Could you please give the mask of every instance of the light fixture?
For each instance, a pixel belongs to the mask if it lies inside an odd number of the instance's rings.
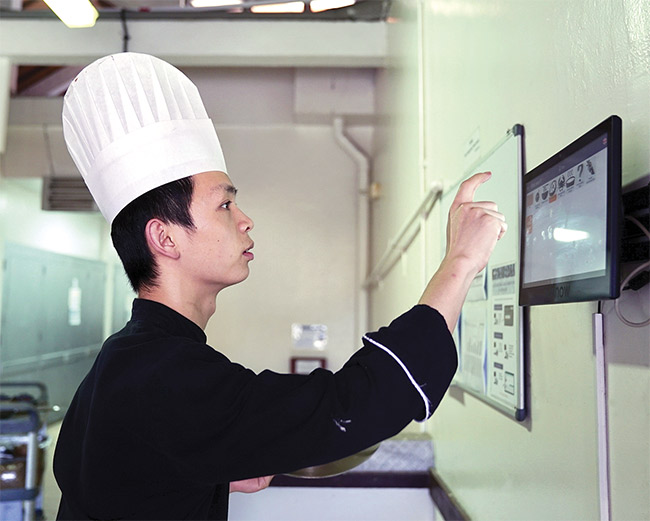
[[[256,13],[303,13],[305,9],[305,5],[303,1],[294,1],[290,2],[271,4],[259,4],[251,7],[251,12]]]
[[[95,26],[95,22],[98,17],[98,12],[89,0],[43,0],[50,8],[61,20],[68,28],[82,28]]]
[[[315,13],[333,9],[348,7],[354,5],[356,2],[356,0],[311,0],[310,5],[310,10]]]

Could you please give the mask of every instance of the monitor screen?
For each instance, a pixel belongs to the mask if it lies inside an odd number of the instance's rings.
[[[522,194],[520,306],[594,300],[619,297],[619,240],[621,184],[621,119],[617,116],[613,115],[524,176]]]

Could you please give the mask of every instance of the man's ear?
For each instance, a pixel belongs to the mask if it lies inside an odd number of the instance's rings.
[[[147,223],[145,227],[145,235],[147,243],[154,255],[161,255],[175,259],[180,257],[180,253],[174,240],[172,232],[172,227],[168,224],[156,218],[152,218]]]

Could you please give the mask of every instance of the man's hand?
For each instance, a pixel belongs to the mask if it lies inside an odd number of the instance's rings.
[[[498,239],[502,237],[507,229],[504,216],[499,212],[494,202],[473,202],[476,189],[491,177],[491,173],[487,172],[474,175],[462,183],[450,208],[447,227],[447,249],[446,254],[438,269],[427,286],[419,302],[435,308],[444,318],[450,331],[454,330],[463,304],[473,278],[485,267]]]
[[[479,186],[491,178],[491,172],[476,174],[462,183],[450,208],[447,227],[447,249],[446,256],[451,259],[468,260],[478,273],[485,267],[498,239],[502,237],[508,228],[504,216],[499,212],[496,203],[487,201],[477,202],[473,201],[475,193]]]
[[[235,492],[252,493],[260,491],[268,487],[270,483],[274,476],[267,476],[265,477],[253,478],[239,481],[231,482],[229,491],[230,493]]]

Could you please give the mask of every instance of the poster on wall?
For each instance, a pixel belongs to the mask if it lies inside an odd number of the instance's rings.
[[[463,308],[455,335],[459,358],[459,367],[453,385],[466,391],[520,421],[527,417],[525,374],[525,361],[522,310],[518,303],[519,257],[520,183],[523,173],[523,125],[514,125],[495,147],[466,171],[458,183],[446,190],[441,200],[441,211],[447,213],[461,181],[476,173],[488,171],[492,172],[492,179],[478,188],[474,200],[490,200],[496,202],[500,212],[504,214],[508,225],[508,231],[497,244],[486,268],[474,279]],[[441,237],[447,236],[443,228]]]

